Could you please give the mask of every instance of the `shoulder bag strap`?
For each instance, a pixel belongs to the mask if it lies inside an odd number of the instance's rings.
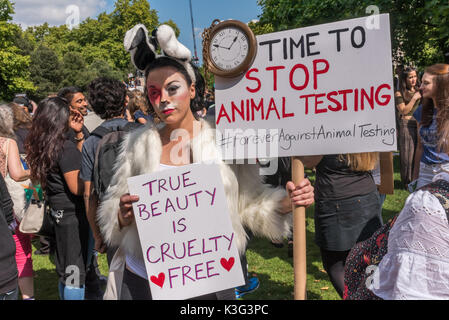
[[[6,150],[5,167],[5,171],[3,175],[4,178],[5,176],[5,179],[8,173],[8,160],[9,148],[9,144],[10,144],[8,139],[6,138],[4,143],[6,144]]]

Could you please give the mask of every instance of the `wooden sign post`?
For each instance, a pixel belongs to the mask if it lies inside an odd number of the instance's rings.
[[[294,300],[306,300],[307,298],[306,292],[307,276],[306,240],[306,211],[305,207],[301,207],[293,206],[293,230],[294,276]],[[298,185],[304,178],[304,166],[298,157],[292,157],[292,179],[295,185]]]

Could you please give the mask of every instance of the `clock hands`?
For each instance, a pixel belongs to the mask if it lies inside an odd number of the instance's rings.
[[[217,48],[222,48],[230,50],[228,49],[230,48],[225,47],[215,44],[212,45]]]
[[[229,47],[229,48],[226,49],[230,50],[238,38],[237,36],[236,36],[233,41]]]
[[[233,40],[230,46],[228,47],[224,47],[217,44],[213,44],[213,46],[217,48],[221,48],[225,49],[230,50],[236,41],[237,41],[238,37],[236,36]]]

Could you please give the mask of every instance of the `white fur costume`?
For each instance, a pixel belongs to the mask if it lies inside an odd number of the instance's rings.
[[[286,195],[286,191],[282,188],[273,188],[264,184],[257,165],[229,165],[220,160],[220,154],[215,143],[215,132],[206,121],[200,120],[201,130],[191,142],[190,147],[194,163],[208,163],[215,162],[219,164],[237,246],[240,253],[244,253],[247,237],[243,227],[249,228],[255,235],[265,236],[273,240],[279,240],[290,233],[291,219],[291,214],[283,215],[279,214],[281,201]],[[115,173],[97,214],[100,228],[107,245],[120,246],[124,252],[143,259],[142,252],[135,222],[120,231],[118,222],[119,198],[128,191],[127,178],[133,176],[158,171],[162,150],[162,144],[157,129],[149,125],[129,133],[122,145],[120,154],[115,165]]]

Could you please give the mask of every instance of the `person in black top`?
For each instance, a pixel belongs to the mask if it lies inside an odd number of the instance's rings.
[[[82,132],[83,118],[77,111],[70,111],[66,100],[60,97],[46,98],[40,102],[34,117],[32,126],[25,144],[27,152],[27,161],[31,169],[31,179],[40,182],[45,191],[51,210],[51,214],[55,222],[55,235],[56,241],[55,260],[56,268],[59,278],[59,288],[60,298],[64,300],[84,300],[84,288],[86,273],[86,263],[88,248],[89,226],[86,218],[83,197],[83,184],[79,177],[81,165],[81,151],[84,140],[80,140],[76,144],[67,139],[69,128],[73,129],[76,135]]]
[[[378,159],[378,153],[361,153],[357,154],[314,156],[300,158],[305,166],[311,168],[316,167],[315,198],[315,242],[320,248],[324,268],[328,274],[332,283],[338,293],[342,298],[344,287],[344,267],[347,255],[352,247],[357,243],[367,239],[383,225],[378,191],[370,172],[376,164]]]
[[[0,173],[0,252],[0,300],[17,300],[18,296],[18,273],[15,256],[16,246],[12,235],[15,228],[15,219],[13,211],[13,204],[5,182],[2,175]]]
[[[87,117],[92,117],[92,111],[90,115],[88,115],[88,102],[84,94],[81,89],[75,86],[71,86],[60,89],[57,95],[67,100],[68,101],[70,110],[78,112],[82,115],[83,119],[88,119]],[[88,295],[92,291],[98,291],[97,289],[101,274],[98,268],[97,256],[95,254],[93,259],[88,258],[89,265],[88,268],[88,274],[86,280],[86,292]],[[81,141],[86,141],[90,136],[90,132],[83,122],[82,131],[77,133],[72,129],[70,129],[66,138],[76,144]],[[89,233],[89,247],[92,247],[90,255],[94,254],[94,240],[92,232]],[[90,118],[90,124],[92,125],[92,119]]]

